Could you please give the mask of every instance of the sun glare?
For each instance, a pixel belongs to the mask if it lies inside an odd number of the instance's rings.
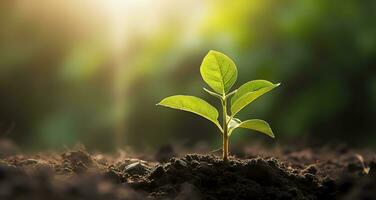
[[[108,26],[109,36],[116,47],[121,49],[118,44],[125,43],[132,38],[135,34],[139,35],[151,33],[154,25],[159,23],[158,21],[160,18],[160,5],[163,3],[159,0],[155,1],[143,0],[97,0],[98,5],[107,19],[108,21]]]

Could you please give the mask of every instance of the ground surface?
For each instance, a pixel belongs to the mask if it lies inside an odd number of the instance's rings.
[[[53,199],[57,200],[86,199],[96,200],[101,199],[212,199],[348,199],[376,199],[376,155],[371,151],[354,151],[344,147],[329,148],[325,147],[318,149],[307,148],[291,150],[276,148],[266,150],[261,148],[234,150],[237,156],[225,164],[217,155],[184,154],[177,157],[171,157],[176,155],[171,147],[165,146],[154,156],[143,156],[131,155],[124,150],[112,155],[90,154],[82,148],[67,151],[60,154],[48,153],[33,155],[16,154],[11,152],[0,154],[0,199],[21,199],[36,200]]]

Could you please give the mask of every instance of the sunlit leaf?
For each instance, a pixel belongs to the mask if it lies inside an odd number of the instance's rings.
[[[205,57],[201,65],[200,69],[201,75],[204,81],[216,92],[223,95],[228,92],[236,81],[237,77],[237,69],[235,63],[228,57],[222,53],[215,51],[211,50]]]
[[[197,97],[191,96],[181,95],[177,95],[175,96],[167,97],[157,104],[163,106],[180,110],[182,110],[194,113],[203,117],[211,121],[217,125],[219,128],[220,126],[218,120],[219,113],[218,112],[216,108],[211,105],[207,102]]]
[[[257,131],[261,133],[263,133],[273,138],[275,137],[271,128],[268,123],[262,120],[257,119],[253,119],[251,120],[247,120],[243,122],[239,123],[238,124],[237,126],[233,128],[229,134],[231,134],[234,129],[239,128],[243,128],[252,130]]]
[[[231,101],[231,112],[232,116],[236,115],[239,111],[262,95],[270,91],[276,87],[280,85],[281,84],[274,84],[268,81],[262,80],[254,80],[256,81],[251,81],[246,83],[240,87],[232,98]]]

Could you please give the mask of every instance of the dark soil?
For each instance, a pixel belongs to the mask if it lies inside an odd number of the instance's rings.
[[[173,148],[165,147],[161,151],[147,161],[134,158],[144,156],[132,156],[123,151],[115,155],[89,154],[83,148],[65,152],[60,155],[56,153],[32,155],[0,155],[0,199],[8,200],[17,199],[39,200],[50,199],[60,200],[83,199],[99,200],[136,199],[321,199],[376,199],[376,155],[369,151],[355,152],[346,148],[326,148],[316,149],[308,148],[297,150],[283,150],[277,147],[271,150],[259,149],[247,149],[237,152],[241,158],[232,157],[229,162],[223,162],[218,156],[210,155],[189,154],[178,157],[168,158],[174,155]]]

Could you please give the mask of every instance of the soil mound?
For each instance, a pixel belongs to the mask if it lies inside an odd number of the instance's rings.
[[[66,152],[62,154],[36,155],[31,156],[21,155],[10,156],[0,160],[0,199],[14,200],[45,200],[49,199],[66,200],[88,199],[93,200],[170,199],[207,199],[211,200],[220,199],[305,199],[315,200],[336,199],[376,199],[376,167],[374,153],[365,154],[364,158],[350,152],[340,154],[328,151],[304,151],[304,154],[293,152],[286,154],[274,154],[279,158],[253,156],[247,159],[232,158],[227,162],[223,162],[220,157],[212,155],[189,154],[179,158],[172,158],[163,164],[153,161],[148,161],[122,156],[117,157],[112,155],[92,155],[81,149]],[[311,155],[301,157],[296,155]]]
[[[200,199],[329,199],[334,197],[335,189],[332,185],[334,180],[326,178],[322,178],[316,175],[316,169],[311,168],[300,172],[296,170],[289,168],[284,164],[273,158],[268,159],[258,158],[241,160],[239,159],[232,159],[228,162],[224,162],[219,158],[214,156],[193,154],[180,158],[174,158],[164,165],[157,166],[150,174],[147,178],[147,182],[140,182],[141,188],[149,191],[152,197],[160,198],[167,197],[173,198],[180,196],[184,193],[189,193]]]

